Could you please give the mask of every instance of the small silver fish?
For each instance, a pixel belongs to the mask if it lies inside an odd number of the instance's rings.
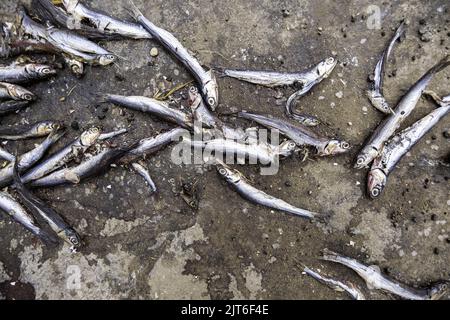
[[[239,171],[232,169],[223,163],[219,163],[217,166],[217,170],[220,176],[224,178],[242,197],[252,202],[274,209],[290,213],[302,217],[311,219],[316,218],[319,214],[306,210],[295,207],[284,201],[267,194],[264,192],[253,187],[250,183]]]
[[[28,102],[36,100],[36,96],[33,93],[26,89],[22,87],[17,85],[4,82],[0,82],[0,100],[9,100],[24,101],[28,101]]]
[[[405,27],[406,25],[404,21],[402,21],[389,43],[387,48],[384,50],[382,55],[375,68],[374,74],[374,78],[371,89],[367,91],[368,97],[374,107],[378,110],[386,114],[393,112],[391,108],[385,98],[383,94],[383,85],[385,72],[386,68],[386,64],[392,52],[393,48],[395,44],[402,36],[405,32]]]
[[[58,50],[81,61],[95,65],[108,65],[114,62],[116,59],[115,55],[93,42],[69,30],[59,29],[53,26],[44,27],[31,19],[26,13],[25,10],[20,10],[18,18],[20,26],[24,33],[30,35],[36,40],[42,40],[47,42]]]
[[[35,187],[52,187],[67,184],[78,184],[84,180],[97,175],[106,170],[114,163],[119,160],[130,151],[131,147],[129,145],[128,147],[112,148],[107,147],[105,148],[97,154],[90,157],[74,167],[65,168],[55,171],[50,174],[39,179],[35,180],[30,183],[30,186]]]
[[[354,259],[343,256],[326,249],[324,251],[323,260],[341,264],[353,270],[363,279],[364,279],[367,285],[370,290],[380,290],[391,293],[407,300],[436,300],[441,298],[448,290],[448,282],[440,282],[427,289],[418,289],[409,287],[390,279],[381,273],[378,267],[374,266],[367,266]]]
[[[319,282],[338,292],[345,292],[349,295],[356,300],[366,300],[364,294],[354,284],[350,283],[346,283],[329,278],[325,277],[318,273],[305,266],[304,268],[304,272]]]
[[[21,179],[25,183],[38,179],[54,171],[67,164],[77,157],[85,153],[86,150],[96,142],[101,133],[100,129],[96,127],[92,127],[81,134],[79,138],[77,138],[66,146],[47,158],[27,172]]]
[[[144,166],[139,163],[135,162],[136,163],[132,163],[132,166],[135,171],[141,176],[143,177],[148,186],[149,186],[152,193],[157,191],[156,185],[155,184],[150,175],[148,171]]]
[[[448,55],[440,61],[429,70],[414,84],[402,98],[395,109],[395,114],[391,114],[386,117],[373,133],[368,141],[357,157],[355,168],[362,169],[368,165],[378,156],[387,140],[391,137],[403,122],[411,113],[413,111],[424,91],[435,75],[450,65],[450,56]]]
[[[13,196],[8,193],[4,191],[0,191],[0,209],[13,218],[17,222],[24,226],[27,229],[37,236],[43,243],[48,244],[53,244],[55,241],[53,237],[39,226],[36,222],[32,215],[29,214],[22,206],[19,202],[15,200]]]
[[[115,104],[131,109],[152,114],[162,119],[176,124],[183,127],[188,128],[192,128],[192,118],[187,114],[179,110],[168,107],[170,106],[165,102],[161,101],[151,98],[140,96],[123,96],[111,94],[103,94],[102,97],[102,102],[107,102]]]
[[[134,4],[131,0],[130,1],[130,8],[129,10],[134,17],[144,28],[147,31],[179,60],[192,74],[196,80],[200,88],[205,101],[211,110],[214,111],[218,105],[219,98],[218,95],[218,87],[217,82],[212,70],[205,71],[197,59],[192,56],[187,49],[183,47],[179,40],[174,37],[171,33],[155,25],[146,18]]]
[[[64,131],[55,131],[49,134],[47,138],[33,149],[20,156],[18,160],[18,166],[20,173],[30,168],[42,158],[49,148],[53,145],[64,135]],[[13,176],[13,169],[14,163],[11,162],[6,166],[0,170],[0,188],[6,186],[11,183]]]
[[[43,137],[48,135],[53,132],[60,130],[63,126],[62,122],[56,121],[49,120],[37,122],[29,125],[19,125],[8,127],[0,127],[0,139],[11,140],[22,140],[26,139]]]
[[[281,119],[261,115],[247,112],[239,112],[238,116],[245,119],[253,121],[271,129],[277,129],[282,134],[291,139],[299,146],[313,146],[316,150],[316,154],[319,156],[327,156],[341,154],[349,151],[351,147],[350,144],[345,141],[322,137],[309,129],[300,125],[294,125]]]
[[[25,187],[20,178],[18,165],[17,167],[17,163],[14,167],[13,179],[14,181],[14,187],[18,196],[26,208],[35,215],[41,216],[49,225],[54,232],[63,240],[71,245],[72,245],[72,251],[78,250],[82,245],[81,239],[77,232],[66,222],[62,216],[44,202]]]
[[[136,39],[150,39],[153,37],[142,26],[110,16],[99,10],[94,10],[83,4],[78,0],[63,0],[62,3],[68,13],[74,17],[75,24],[85,22],[95,27],[100,33],[113,34],[117,34],[126,37]]]
[[[21,83],[28,82],[34,80],[43,79],[51,76],[56,74],[56,70],[50,66],[41,64],[27,64],[21,65],[14,64],[7,66],[0,66],[0,82],[17,83]]]
[[[250,163],[268,165],[273,163],[277,163],[280,157],[289,157],[294,151],[297,145],[292,141],[288,140],[282,143],[278,146],[260,142],[256,143],[245,143],[228,139],[219,139],[221,138],[204,141],[196,141],[185,139],[184,142],[189,144],[195,148],[201,148],[204,150],[203,155],[217,155],[211,159],[215,159],[219,155],[234,155],[241,161],[249,159]]]
[[[450,103],[449,103],[436,109],[418,121],[408,128],[395,135],[383,148],[380,154],[374,161],[368,175],[367,191],[370,197],[374,199],[380,196],[386,185],[388,176],[395,168],[398,162],[402,159],[405,154],[411,150],[418,141],[426,134],[444,117],[450,112]]]

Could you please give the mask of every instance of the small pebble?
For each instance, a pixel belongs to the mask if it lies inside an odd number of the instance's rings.
[[[150,50],[150,54],[153,58],[154,57],[158,56],[159,53],[157,48],[155,47],[154,47]]]
[[[343,98],[343,93],[344,92],[340,91],[336,93],[335,96],[340,99]]]
[[[440,252],[438,248],[436,248],[438,247],[434,248],[433,252],[435,255],[439,255]]]

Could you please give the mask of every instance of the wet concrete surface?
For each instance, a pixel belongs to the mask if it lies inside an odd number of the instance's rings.
[[[444,119],[404,158],[390,177],[384,195],[376,201],[369,200],[365,194],[366,170],[357,171],[351,167],[356,153],[383,116],[370,105],[365,95],[367,80],[380,54],[400,20],[407,19],[409,23],[406,39],[396,47],[385,84],[385,94],[392,104],[433,64],[450,51],[449,4],[445,0],[429,2],[415,1],[242,1],[150,1],[134,0],[151,21],[173,32],[206,66],[287,71],[299,71],[333,54],[341,61],[332,75],[296,104],[299,110],[316,116],[324,122],[317,130],[325,135],[343,137],[355,146],[348,155],[302,161],[297,157],[283,160],[278,175],[260,177],[257,165],[238,168],[261,189],[300,207],[333,214],[328,225],[319,225],[246,202],[221,181],[213,168],[170,163],[170,147],[145,160],[160,191],[152,196],[142,179],[126,167],[114,167],[104,175],[78,185],[39,190],[38,194],[67,219],[82,235],[86,245],[78,254],[71,254],[67,245],[49,249],[3,214],[0,221],[0,298],[13,299],[249,299],[347,299],[344,294],[335,292],[302,274],[299,265],[303,263],[341,279],[366,287],[355,274],[342,267],[316,259],[323,248],[333,249],[369,264],[376,264],[395,279],[414,286],[450,278],[449,207],[449,167],[423,165],[424,159],[448,161],[449,141],[442,133],[450,127],[449,118]],[[20,113],[1,118],[1,126],[47,119],[63,120],[69,127],[60,147],[89,126],[100,125],[106,130],[129,128],[129,134],[116,140],[122,142],[152,136],[173,127],[148,115],[97,103],[95,94],[111,92],[127,95],[152,95],[157,91],[190,81],[192,77],[162,47],[151,41],[121,41],[103,44],[122,58],[117,66],[88,68],[86,76],[79,80],[64,69],[53,79],[31,85],[30,89],[39,95],[39,101]],[[220,77],[220,115],[243,109],[283,116],[283,104],[293,89],[272,90]],[[198,211],[190,208],[178,194],[182,183],[195,181],[200,186]],[[125,0],[91,1],[91,4],[125,18]],[[430,88],[441,94],[449,94],[450,68],[435,76]],[[404,127],[412,123],[436,107],[430,101],[422,99]],[[372,16],[365,12],[371,4],[378,6],[382,14],[381,29],[367,28]],[[3,0],[0,6],[0,20],[12,20],[17,1]],[[6,144],[9,150],[23,152],[30,149],[37,140]],[[174,95],[186,109],[185,92]],[[160,54],[154,59],[149,54],[152,47],[158,48]],[[387,295],[372,293],[371,298],[388,299]],[[428,32],[422,39],[418,31],[425,26]],[[69,124],[79,122],[80,130],[74,130]]]

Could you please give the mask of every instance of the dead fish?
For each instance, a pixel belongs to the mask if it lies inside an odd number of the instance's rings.
[[[373,133],[368,141],[357,157],[355,168],[362,169],[371,163],[380,153],[384,144],[395,132],[414,109],[427,86],[436,74],[450,65],[450,56],[447,55],[445,58],[440,61],[428,71],[425,74],[419,81],[414,84],[402,98],[395,109],[395,114],[388,115],[381,123]]]
[[[53,132],[60,130],[63,126],[62,122],[56,121],[48,120],[46,121],[42,121],[27,125],[19,125],[7,127],[0,128],[0,139],[11,140],[22,140],[26,139],[43,137],[48,135]]]
[[[144,166],[139,163],[135,162],[136,163],[132,163],[132,166],[135,171],[141,176],[142,176],[149,187],[152,193],[157,191],[156,185],[155,184],[151,177],[149,172]]]
[[[323,260],[341,264],[355,271],[360,277],[364,279],[367,285],[370,290],[381,290],[398,296],[404,299],[411,300],[436,300],[441,298],[448,290],[448,282],[441,282],[427,289],[420,289],[412,288],[394,281],[381,273],[378,267],[374,266],[367,266],[354,259],[345,257],[329,250],[324,250]]]
[[[50,147],[56,143],[64,134],[64,131],[60,130],[61,131],[55,131],[49,134],[47,138],[33,149],[20,156],[18,160],[18,167],[20,172],[23,172],[31,167],[41,159]],[[9,163],[6,167],[0,169],[0,188],[6,186],[11,183],[13,176],[13,163]]]
[[[295,207],[284,201],[267,194],[264,192],[253,187],[247,179],[238,171],[233,169],[222,163],[217,163],[217,170],[220,176],[230,185],[244,198],[254,203],[274,209],[293,214],[304,218],[315,219],[319,214],[306,210]]]
[[[82,181],[106,171],[110,166],[112,164],[119,160],[133,148],[132,146],[127,146],[125,147],[113,148],[107,147],[105,148],[97,154],[90,157],[74,167],[65,168],[55,171],[48,175],[31,182],[29,186],[36,187],[51,187],[68,184],[78,184]]]
[[[176,124],[183,127],[188,128],[192,128],[192,118],[187,114],[179,110],[168,107],[170,106],[165,102],[154,99],[141,96],[123,96],[111,94],[105,94],[101,96],[101,101],[111,103],[135,110],[152,114],[162,119]]]
[[[86,63],[97,65],[108,65],[114,62],[116,58],[113,54],[95,43],[67,29],[59,29],[51,25],[46,27],[43,26],[32,20],[26,13],[24,9],[20,10],[18,17],[19,24],[24,33],[29,35],[38,40],[42,40],[47,42],[59,51]]]
[[[345,141],[322,137],[309,129],[300,125],[294,125],[281,119],[276,118],[253,113],[245,112],[238,112],[238,116],[245,119],[253,121],[268,128],[279,130],[280,133],[291,139],[299,146],[311,146],[315,148],[317,156],[327,156],[341,154],[349,151],[351,147],[350,144]]]
[[[57,26],[65,28],[72,30],[76,30],[79,34],[89,39],[97,41],[104,40],[113,40],[122,38],[119,35],[108,33],[103,32],[97,28],[88,24],[75,20],[73,16],[68,14],[64,9],[54,5],[51,0],[32,0],[33,12],[37,14],[41,21],[47,21]]]
[[[30,101],[19,101],[12,100],[8,101],[0,102],[0,116],[6,115],[12,113],[19,111],[29,105]]]
[[[78,23],[86,23],[92,26],[102,34],[117,35],[134,39],[151,39],[152,35],[148,32],[140,25],[109,16],[109,15],[99,10],[94,10],[86,5],[85,5],[78,0],[63,0],[62,3],[66,10],[75,20],[75,25]]]
[[[386,185],[388,176],[395,168],[398,163],[406,153],[410,151],[419,140],[426,134],[444,117],[450,112],[450,103],[436,109],[418,121],[408,128],[395,135],[383,148],[380,154],[374,161],[368,175],[368,179],[367,188],[369,196],[374,199],[380,196]]]
[[[294,152],[296,145],[293,141],[288,140],[276,146],[268,143],[259,142],[257,143],[245,143],[228,139],[215,139],[204,141],[197,141],[188,139],[184,139],[184,143],[188,143],[195,148],[203,148],[203,156],[210,154],[212,159],[214,159],[219,155],[225,155],[227,156],[232,155],[238,158],[239,162],[245,161],[245,159],[249,159],[249,162],[255,164],[259,163],[264,165],[268,165],[273,163],[277,163],[280,157],[288,157]]]
[[[63,240],[72,246],[72,249],[75,253],[81,246],[81,239],[77,232],[66,222],[62,216],[58,214],[58,213],[30,191],[22,182],[19,175],[19,168],[15,163],[13,173],[14,187],[18,196],[25,207],[36,216],[41,216],[49,225],[54,232]]]
[[[8,193],[4,191],[0,191],[0,209],[13,218],[17,222],[19,223],[35,235],[45,244],[54,244],[55,240],[53,236],[48,233],[39,226],[32,215],[30,215],[14,197]]]
[[[14,64],[7,66],[0,66],[0,82],[17,83],[21,83],[28,82],[34,80],[43,79],[51,76],[56,74],[56,70],[50,66],[41,64],[27,64],[21,65]]]
[[[354,284],[350,283],[345,283],[340,281],[325,277],[318,273],[312,270],[307,267],[304,267],[304,272],[319,282],[338,292],[345,292],[349,295],[356,300],[366,300],[364,295]]]
[[[400,25],[397,29],[394,35],[390,41],[387,48],[384,50],[382,55],[375,68],[374,75],[374,79],[370,90],[367,91],[368,97],[374,107],[378,110],[386,114],[387,114],[393,111],[384,97],[383,92],[383,85],[386,66],[395,44],[402,36],[405,32],[406,25],[403,20]]]
[[[318,125],[320,121],[316,118],[312,116],[298,113],[294,111],[294,103],[299,99],[305,95],[315,86],[321,82],[329,76],[337,65],[337,61],[334,57],[330,57],[320,62],[320,63],[304,73],[303,74],[304,79],[303,80],[302,88],[298,91],[292,94],[288,99],[286,105],[285,111],[288,116],[296,120],[305,125],[310,126],[314,126]]]
[[[196,80],[201,90],[204,99],[210,109],[214,111],[218,105],[218,87],[217,82],[212,70],[205,71],[197,59],[192,56],[186,48],[169,32],[156,26],[146,18],[144,16],[131,0],[130,1],[130,12],[134,17],[144,28],[148,32],[169,51],[189,70]]]
[[[101,131],[98,127],[92,127],[82,133],[81,135],[66,146],[61,149],[47,158],[27,172],[21,179],[25,183],[38,179],[60,168],[76,158],[77,157],[84,154],[88,148],[92,146],[97,140],[100,135]]]
[[[139,158],[153,154],[165,147],[173,142],[179,141],[180,137],[186,135],[186,130],[181,128],[176,128],[166,132],[158,135],[154,137],[142,139],[138,142],[134,148],[130,150],[126,156],[119,162],[126,163],[134,161]]]
[[[33,93],[22,87],[17,85],[4,82],[0,82],[0,100],[7,100],[24,101],[28,101],[28,102],[36,100],[36,96]]]
[[[327,77],[335,66],[337,61],[331,57],[321,62],[313,68],[303,72],[290,73],[286,73],[270,71],[262,71],[236,70],[226,69],[222,71],[224,75],[243,81],[272,88],[277,87],[299,85],[303,87],[318,80],[319,76],[323,81],[323,77]]]

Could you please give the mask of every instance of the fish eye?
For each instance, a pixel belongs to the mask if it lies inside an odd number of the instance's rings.
[[[380,186],[376,186],[371,192],[371,196],[374,198],[377,198],[380,194],[381,193]]]
[[[360,165],[364,164],[365,161],[365,157],[361,156],[359,156],[357,160],[357,164]]]
[[[294,142],[290,142],[288,145],[289,149],[294,149],[296,147],[296,143]]]
[[[333,64],[335,61],[336,60],[332,57],[331,57],[327,59],[326,58],[326,63],[329,64]]]
[[[211,106],[214,106],[216,102],[216,101],[213,97],[209,97],[207,101],[209,102],[207,103]]]
[[[193,86],[191,87],[190,87],[189,91],[192,93],[198,93],[198,89],[194,86]]]
[[[342,142],[341,145],[341,146],[343,149],[347,149],[350,148],[350,144],[346,142]]]
[[[80,242],[79,241],[77,237],[75,236],[71,236],[69,239],[72,244],[75,245],[79,245]]]
[[[33,96],[29,94],[25,94],[21,97],[24,97],[22,98],[29,101],[33,100]]]
[[[113,55],[107,55],[106,57],[108,58],[106,59],[113,60],[115,59],[115,56]]]
[[[221,168],[220,167],[219,172],[221,175],[226,176],[227,174],[227,170],[223,168]]]

